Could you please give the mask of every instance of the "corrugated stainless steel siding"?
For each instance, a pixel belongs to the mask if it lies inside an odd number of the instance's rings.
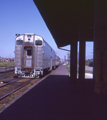
[[[38,68],[42,68],[43,64],[43,47],[37,46],[35,46],[35,59],[36,63],[35,61],[35,67]]]
[[[15,49],[15,66],[17,67],[21,67],[21,51],[22,47],[20,46],[16,46]]]

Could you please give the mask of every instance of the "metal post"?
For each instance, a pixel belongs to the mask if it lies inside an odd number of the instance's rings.
[[[80,89],[84,91],[85,89],[85,41],[83,40],[84,41],[81,40],[79,44],[79,77]]]
[[[73,84],[73,90],[76,91],[77,91],[77,41],[73,41],[71,44],[71,48],[70,51],[71,49],[70,54],[70,74],[71,80]]]

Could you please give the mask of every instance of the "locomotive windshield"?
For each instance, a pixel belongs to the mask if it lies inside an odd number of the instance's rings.
[[[40,40],[36,40],[35,43],[35,45],[42,45],[42,41]]]
[[[24,40],[17,40],[16,44],[18,45],[22,45],[23,41]]]

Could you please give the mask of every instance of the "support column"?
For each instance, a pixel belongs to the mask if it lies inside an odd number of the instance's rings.
[[[70,55],[70,74],[71,80],[73,84],[73,90],[76,91],[77,91],[77,41],[73,41],[71,44]]]
[[[79,77],[80,89],[86,90],[85,89],[85,41],[83,40],[84,41],[80,41],[79,44]]]
[[[98,94],[107,94],[107,4],[106,0],[101,1],[99,0],[95,0],[95,7],[94,24],[94,45],[95,43],[94,48],[94,67],[95,67],[94,71],[95,87],[95,92]]]

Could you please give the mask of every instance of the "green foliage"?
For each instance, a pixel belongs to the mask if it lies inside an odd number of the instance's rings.
[[[0,62],[0,67],[11,66],[15,65],[14,64],[14,62]]]
[[[85,61],[85,65],[89,66],[89,62],[92,62],[93,60],[92,58],[91,60],[87,60]]]
[[[85,70],[85,73],[89,73],[93,74],[93,72]]]
[[[17,95],[13,95],[13,93],[10,98],[10,101],[17,97]]]
[[[4,107],[2,106],[4,105],[0,105],[0,108]]]
[[[68,72],[69,74],[70,72],[70,66],[66,64],[66,65]]]

